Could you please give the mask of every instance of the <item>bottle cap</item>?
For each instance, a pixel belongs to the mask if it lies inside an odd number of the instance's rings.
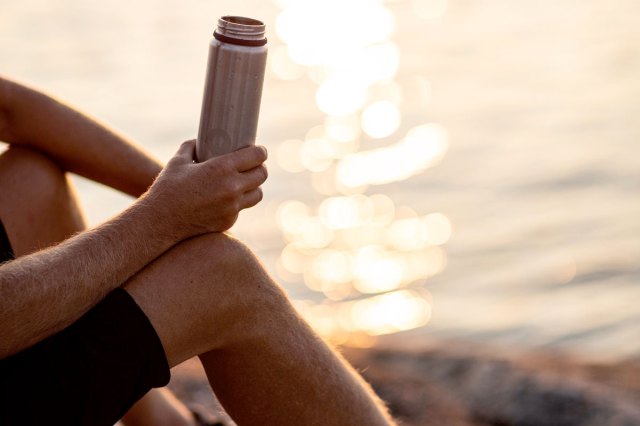
[[[218,21],[218,25],[213,35],[219,41],[235,44],[250,46],[261,46],[266,44],[267,40],[265,36],[265,27],[264,23],[255,19],[237,16],[223,16]]]

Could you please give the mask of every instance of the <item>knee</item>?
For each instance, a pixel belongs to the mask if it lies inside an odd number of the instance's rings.
[[[217,276],[221,273],[229,279],[219,284],[234,288],[226,289],[239,294],[245,302],[253,302],[260,300],[265,302],[272,301],[277,302],[285,296],[281,288],[271,279],[264,266],[248,246],[238,239],[226,233],[212,233],[198,237],[201,247],[200,257],[205,260],[203,263],[205,270]]]
[[[145,312],[158,332],[171,364],[175,365],[192,356],[218,349],[227,348],[268,335],[273,320],[280,315],[290,314],[293,309],[284,293],[269,276],[257,258],[245,244],[230,236],[219,232],[199,236],[181,242],[131,279],[125,287]]]
[[[274,315],[290,310],[291,306],[285,293],[282,289],[270,276],[260,261],[248,247],[239,240],[229,235],[221,233],[214,233],[198,237],[200,245],[199,257],[206,260],[202,262],[204,268],[203,273],[209,276],[217,278],[215,283],[209,285],[215,286],[224,293],[227,304],[225,309],[240,329],[236,330],[240,335],[248,335],[250,331],[264,327]],[[219,297],[219,292],[209,292],[205,291],[206,297]],[[220,300],[210,301],[220,307]]]
[[[9,202],[23,200],[32,205],[39,202],[49,202],[58,197],[62,192],[66,192],[67,183],[64,171],[54,162],[43,154],[35,150],[21,147],[11,147],[0,156],[0,182],[2,197],[10,197]]]

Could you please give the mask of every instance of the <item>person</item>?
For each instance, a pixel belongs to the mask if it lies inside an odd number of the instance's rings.
[[[124,424],[195,424],[192,415],[165,390],[155,389],[166,385],[170,377],[169,369],[197,355],[213,390],[226,411],[238,425],[386,425],[394,423],[384,406],[364,380],[298,316],[284,292],[267,273],[257,258],[243,243],[226,233],[241,212],[262,200],[261,184],[267,179],[265,147],[250,147],[197,164],[194,160],[194,141],[184,142],[164,168],[138,146],[97,121],[32,88],[0,76],[0,140],[10,145],[0,157],[0,241],[4,241],[4,262],[0,267],[0,424],[75,424],[112,425],[124,416]],[[78,174],[138,198],[120,214],[93,229],[88,229],[67,171]]]

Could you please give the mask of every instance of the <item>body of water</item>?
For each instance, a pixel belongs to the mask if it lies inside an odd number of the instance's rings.
[[[196,137],[209,38],[219,15],[235,14],[264,19],[269,30],[270,56],[258,137],[271,151],[264,203],[242,215],[234,231],[254,248],[322,332],[367,345],[370,336],[411,329],[395,336],[465,338],[516,346],[561,348],[596,357],[616,358],[640,354],[640,28],[637,24],[638,4],[632,1],[520,1],[364,0],[340,1],[282,0],[277,2],[172,0],[127,2],[0,0],[0,73],[35,85],[102,119],[136,140],[165,162],[183,140]],[[97,224],[123,209],[131,199],[78,178],[79,189],[90,223]]]

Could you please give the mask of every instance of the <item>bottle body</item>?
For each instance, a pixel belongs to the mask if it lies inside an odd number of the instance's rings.
[[[264,26],[261,22],[247,18],[233,17],[224,17],[219,20],[218,27],[209,45],[208,61],[196,149],[196,159],[200,162],[250,145],[255,143],[267,54],[266,38],[264,38]]]

